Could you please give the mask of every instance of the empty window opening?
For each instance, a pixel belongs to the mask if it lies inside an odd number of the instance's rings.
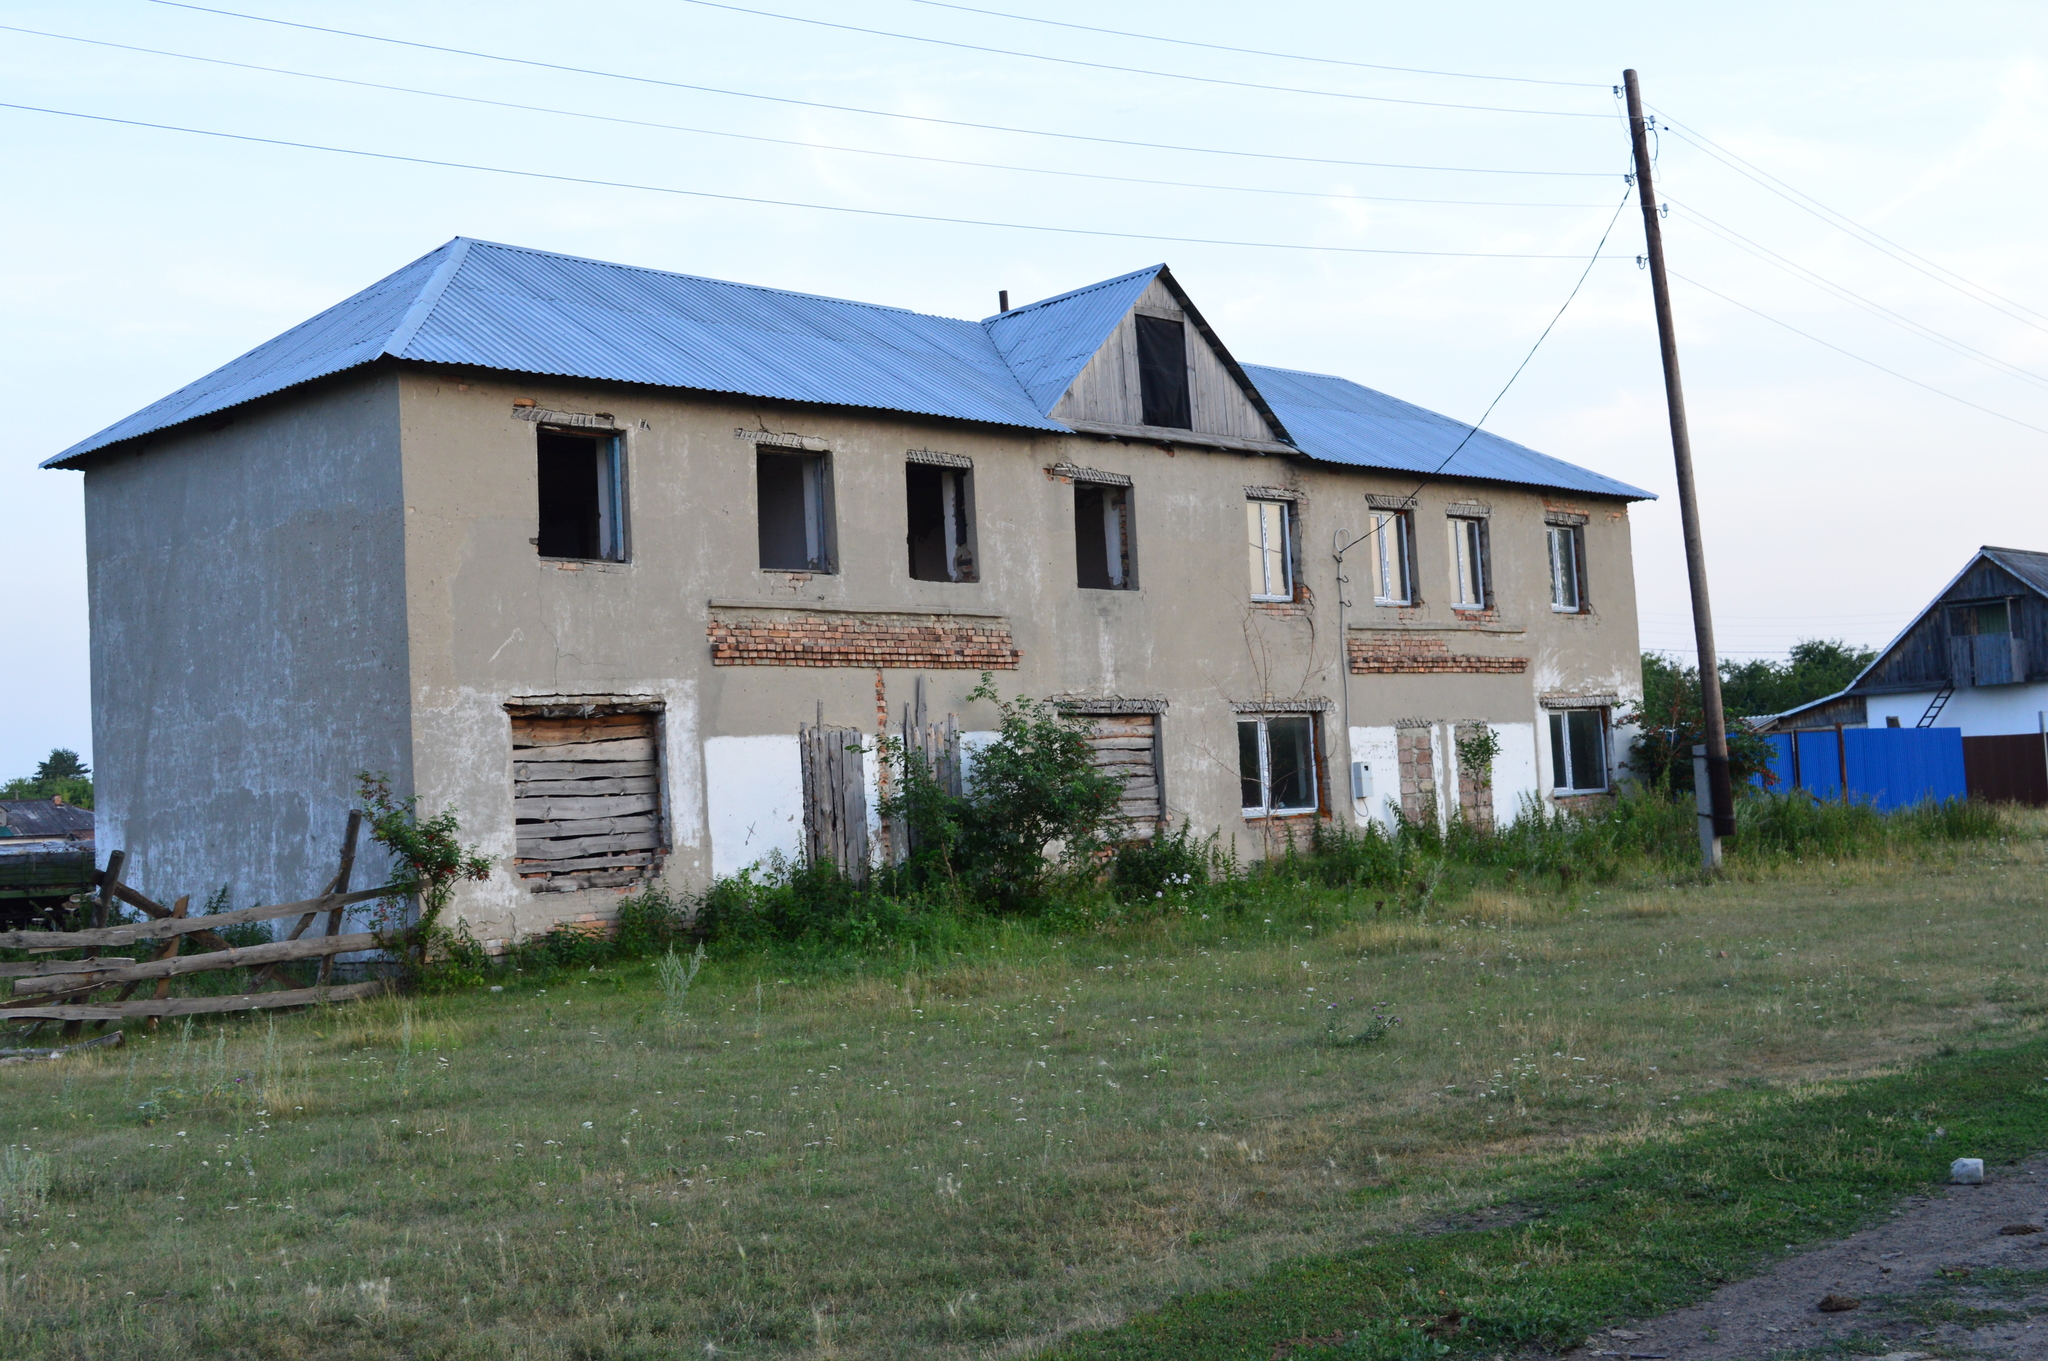
[[[1454,607],[1471,610],[1481,610],[1487,607],[1490,595],[1487,530],[1487,523],[1484,519],[1453,517],[1448,522]]]
[[[1242,809],[1247,817],[1316,813],[1318,805],[1313,714],[1241,717],[1238,726]]]
[[[1414,603],[1410,513],[1403,511],[1377,511],[1371,517],[1369,562],[1372,570],[1375,603],[1382,605],[1406,605]]]
[[[909,572],[913,580],[971,582],[978,580],[974,546],[974,524],[970,470],[913,463],[906,465]]]
[[[758,523],[760,566],[766,570],[831,572],[833,528],[829,465],[825,455],[757,450]]]
[[[1608,787],[1605,711],[1598,709],[1579,709],[1553,712],[1549,715],[1553,791],[1560,794],[1575,794],[1605,791]]]
[[[616,561],[625,560],[623,521],[624,495],[619,436],[575,434],[543,429],[537,432],[538,532],[536,542],[540,557]]]
[[[558,717],[515,714],[511,717],[515,832],[515,873],[533,891],[563,891],[629,884],[654,872],[662,847],[656,714],[648,712],[601,712],[588,716]]]
[[[1253,599],[1267,601],[1290,601],[1295,595],[1293,563],[1294,533],[1293,521],[1294,505],[1290,502],[1254,499],[1246,501],[1247,543],[1250,593]]]
[[[1129,488],[1098,483],[1080,482],[1075,483],[1075,514],[1078,586],[1091,589],[1131,589],[1133,585]]]
[[[1583,536],[1580,527],[1569,525],[1548,525],[1547,529],[1551,594],[1551,607],[1555,612],[1578,613],[1584,610],[1583,573]]]
[[[1984,636],[2009,634],[2011,630],[2011,613],[2008,601],[1972,604],[1954,608],[1950,611],[1950,636]]]
[[[1184,322],[1145,315],[1135,316],[1143,425],[1177,429],[1192,429]]]

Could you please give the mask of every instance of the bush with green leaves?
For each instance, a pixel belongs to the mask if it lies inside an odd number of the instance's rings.
[[[911,832],[912,853],[891,875],[896,887],[913,891],[940,888],[957,901],[1009,913],[1044,911],[1061,882],[1095,878],[1101,853],[1120,839],[1122,782],[1097,770],[1089,740],[1094,727],[1088,718],[1057,705],[1024,697],[1002,700],[986,672],[968,700],[995,704],[998,718],[996,738],[974,751],[971,779],[962,793],[951,792],[920,755],[895,738],[882,743],[895,786],[880,808],[884,818],[899,819]]]
[[[435,956],[446,952],[458,939],[440,921],[459,881],[488,879],[491,861],[459,842],[459,823],[452,807],[423,820],[418,813],[418,796],[394,798],[388,775],[363,772],[358,777],[359,793],[373,842],[385,848],[393,863],[394,883],[403,886],[403,894],[379,900],[376,919],[382,946],[397,958],[410,977],[416,977]]]
[[[1171,832],[1161,831],[1149,838],[1132,838],[1121,843],[1113,850],[1109,862],[1108,885],[1113,896],[1129,906],[1150,902],[1168,905],[1184,905],[1195,892],[1209,884],[1213,877],[1228,877],[1233,869],[1218,850],[1218,836],[1195,837],[1191,825],[1184,822]]]
[[[0,799],[46,801],[57,797],[71,805],[88,810],[94,808],[94,793],[90,769],[75,750],[59,748],[52,750],[48,758],[39,763],[34,775],[17,777],[0,783]]]
[[[813,952],[864,952],[881,949],[910,937],[922,904],[852,880],[828,860],[801,864],[772,853],[764,863],[715,882],[702,900],[701,919],[706,938],[726,951],[776,946],[794,946]]]

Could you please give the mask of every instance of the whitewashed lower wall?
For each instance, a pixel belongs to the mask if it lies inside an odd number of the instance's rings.
[[[711,738],[704,742],[704,765],[713,876],[732,876],[763,861],[774,851],[793,861],[802,857],[804,833],[801,758],[797,736],[780,734]]]

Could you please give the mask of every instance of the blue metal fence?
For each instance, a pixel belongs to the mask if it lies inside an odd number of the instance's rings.
[[[1845,776],[1850,797],[1885,811],[1966,796],[1961,728],[1843,728],[1806,730],[1767,735],[1772,751],[1769,765],[1778,793],[1801,788],[1822,799],[1841,798]]]

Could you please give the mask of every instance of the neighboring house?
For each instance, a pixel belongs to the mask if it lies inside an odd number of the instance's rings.
[[[325,879],[358,770],[385,771],[431,811],[451,806],[501,871],[464,889],[455,909],[492,941],[603,912],[620,888],[659,872],[684,889],[802,846],[823,778],[854,782],[832,806],[878,855],[876,736],[922,696],[934,721],[957,712],[969,752],[994,715],[965,697],[987,670],[1003,693],[1055,697],[1096,718],[1104,766],[1124,774],[1136,831],[1183,823],[1256,857],[1320,817],[1364,820],[1454,808],[1477,820],[1508,819],[1526,798],[1569,802],[1607,790],[1619,766],[1614,718],[1640,696],[1628,504],[1649,494],[1336,377],[1240,364],[1164,265],[972,322],[459,239],[48,462],[85,473],[93,639],[96,787],[106,845],[131,851],[130,879],[161,896],[231,884],[236,901],[308,893]],[[1502,740],[1491,771],[1460,769],[1456,739],[1483,723]],[[860,735],[857,758],[840,738],[800,755],[798,727],[819,718]],[[1332,549],[1353,540],[1342,607]]]
[[[55,799],[0,800],[0,928],[18,929],[80,892],[90,891],[94,859],[95,813]]]
[[[2048,804],[2048,553],[1985,546],[1880,655],[1842,691],[1776,715],[1775,730],[1823,727],[1955,727],[1962,732],[1967,788],[1974,797]]]
[[[94,811],[69,804],[60,799],[0,800],[0,839],[30,839],[76,841],[90,841],[94,837],[95,819]]]

